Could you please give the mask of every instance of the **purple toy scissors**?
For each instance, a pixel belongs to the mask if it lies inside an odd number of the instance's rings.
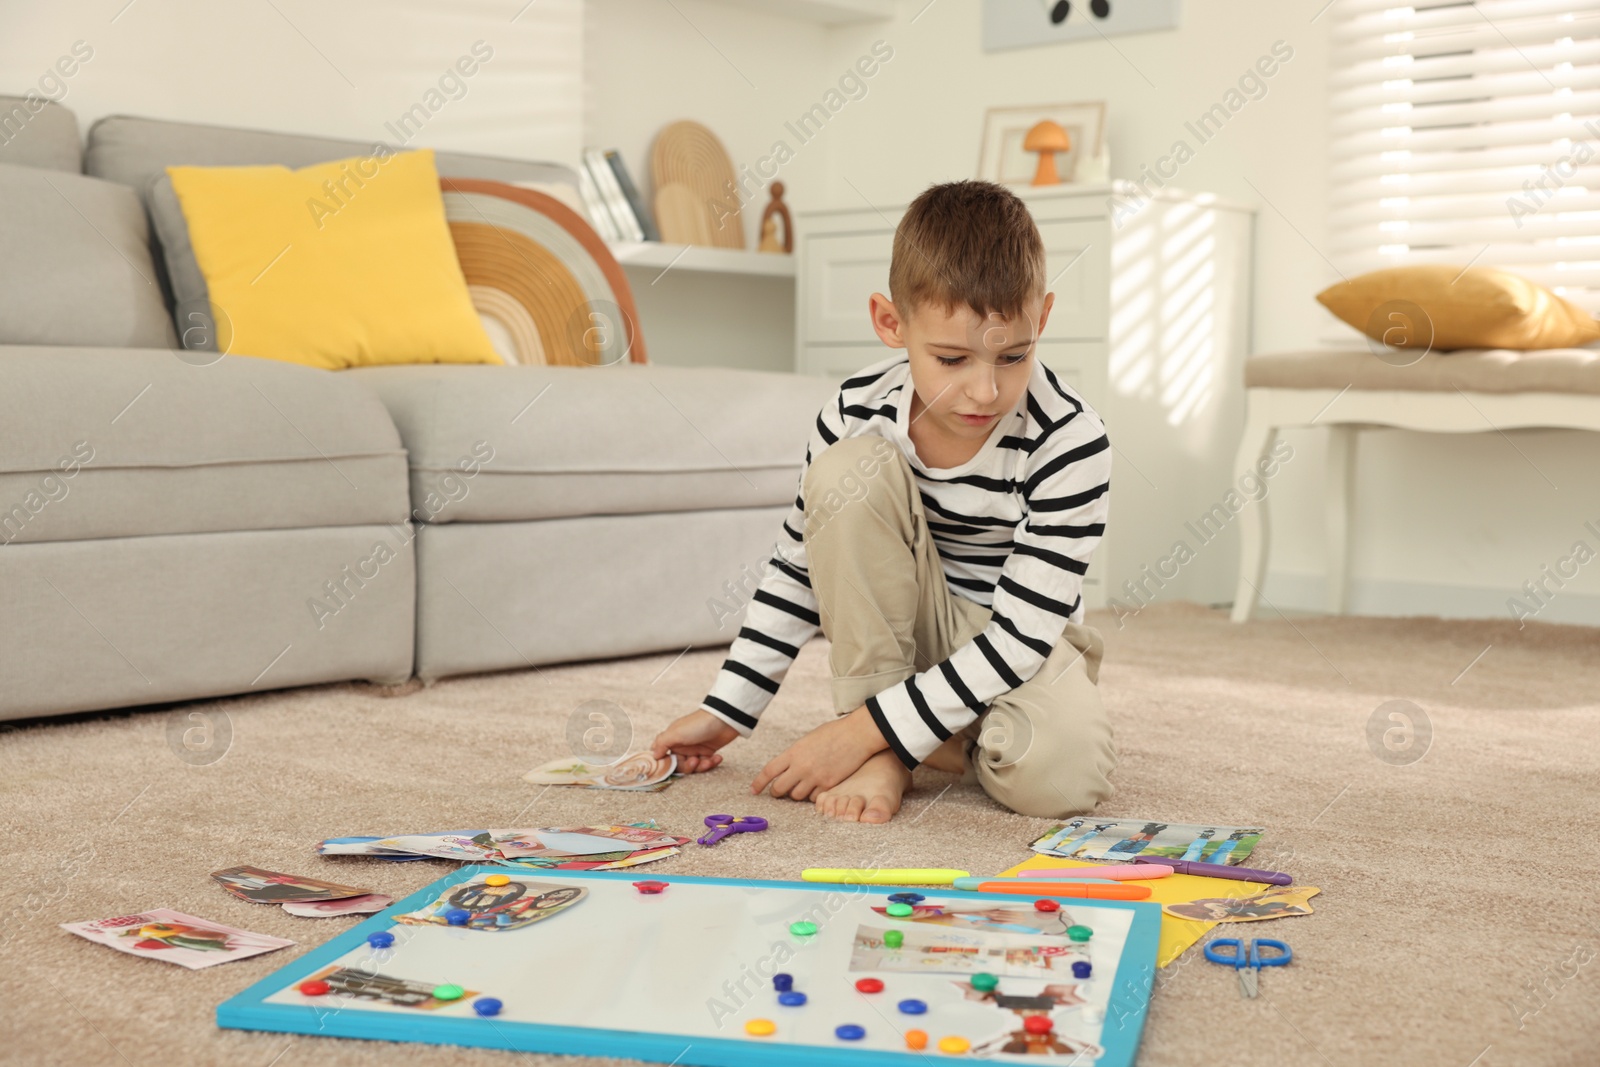
[[[697,843],[706,846],[711,846],[730,834],[765,831],[768,827],[767,820],[757,817],[737,817],[725,814],[715,814],[705,817],[704,824],[711,829],[709,833],[697,839]]]

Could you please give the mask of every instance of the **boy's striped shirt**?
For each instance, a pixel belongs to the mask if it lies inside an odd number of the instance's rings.
[[[922,465],[907,434],[911,387],[908,358],[903,354],[871,366],[843,383],[839,395],[820,412],[807,449],[806,462],[839,439],[868,435],[882,436],[901,451],[913,470],[950,591],[994,610],[990,623],[979,635],[944,661],[868,699],[867,707],[894,752],[909,768],[917,765],[945,740],[972,722],[991,700],[1033,678],[1069,623],[1083,621],[1082,578],[1106,522],[1111,451],[1104,427],[1094,410],[1035,359],[1026,398],[993,432],[975,458],[957,468],[935,469]],[[785,523],[774,557],[748,607],[746,619],[703,706],[748,736],[803,645],[820,627],[817,602],[810,585],[803,534],[807,506],[802,491]]]

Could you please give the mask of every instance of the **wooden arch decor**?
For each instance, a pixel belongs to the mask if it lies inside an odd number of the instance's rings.
[[[672,123],[659,132],[652,149],[650,164],[658,225],[664,242],[736,249],[745,248],[744,230],[733,165],[724,146],[710,129],[697,122],[684,120]]]
[[[628,278],[596,232],[572,209],[550,195],[496,181],[443,177],[441,184],[446,216],[464,276],[479,314],[498,323],[514,345],[516,363],[582,366],[601,366],[621,362],[647,363],[647,352]]]

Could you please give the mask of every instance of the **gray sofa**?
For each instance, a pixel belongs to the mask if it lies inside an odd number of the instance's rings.
[[[0,720],[146,704],[350,679],[383,683],[725,643],[737,627],[715,604],[768,556],[793,491],[806,432],[832,385],[795,376],[677,367],[404,366],[330,372],[267,360],[181,350],[173,326],[171,293],[143,199],[166,164],[312,163],[368,153],[368,144],[122,117],[97,121],[82,146],[73,114],[53,103],[18,120],[20,100],[1,96],[0,217],[0,612]],[[570,169],[556,165],[439,152],[441,174],[513,181],[574,181]]]

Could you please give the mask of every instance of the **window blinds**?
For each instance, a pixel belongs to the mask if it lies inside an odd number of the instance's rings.
[[[1345,277],[1380,268],[1419,263],[1489,266],[1514,271],[1561,294],[1593,314],[1600,311],[1600,0],[1468,0],[1400,6],[1393,0],[1342,0],[1333,6],[1330,256]]]

